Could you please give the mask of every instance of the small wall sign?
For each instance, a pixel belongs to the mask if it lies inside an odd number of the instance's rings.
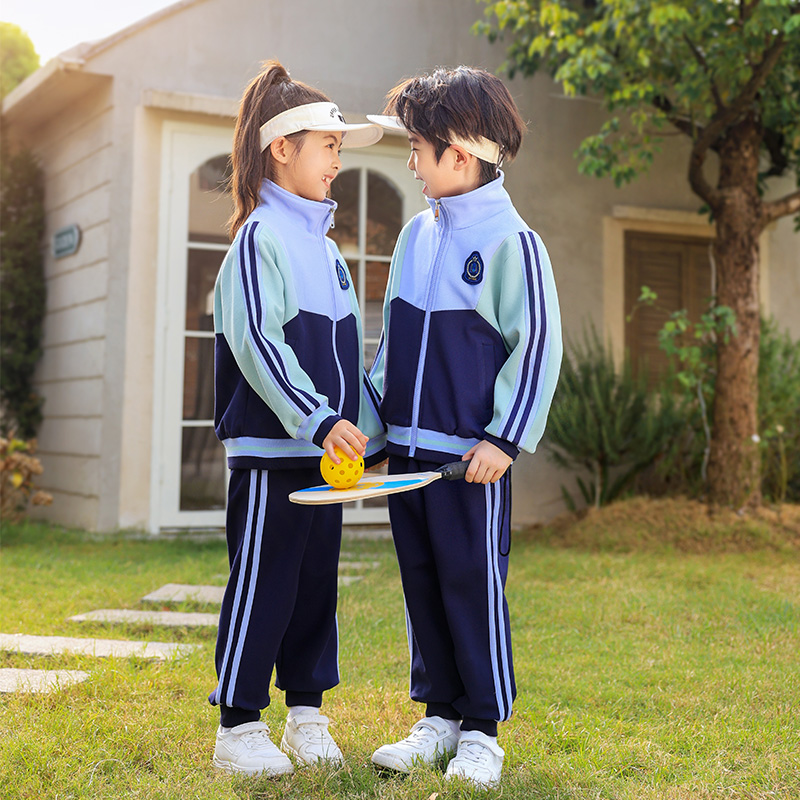
[[[79,248],[81,240],[81,230],[77,224],[73,224],[57,230],[53,235],[52,240],[52,250],[53,256],[57,259],[65,257],[76,253]]]

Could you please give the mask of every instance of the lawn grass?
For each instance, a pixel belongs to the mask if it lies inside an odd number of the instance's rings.
[[[488,797],[552,800],[798,799],[800,792],[800,561],[791,533],[751,537],[738,552],[686,552],[672,541],[667,547],[620,545],[620,520],[612,516],[605,545],[601,526],[594,546],[566,547],[557,527],[515,536],[507,594],[512,618],[518,696],[513,719],[500,727],[507,760],[502,785]],[[376,773],[368,760],[375,747],[406,732],[421,712],[407,697],[408,666],[403,605],[391,542],[350,540],[343,545],[354,559],[380,562],[360,582],[341,588],[339,609],[341,685],[327,695],[324,709],[347,760],[342,770],[302,770],[282,780],[230,778],[209,765],[217,715],[204,699],[215,684],[213,665],[214,631],[70,624],[66,617],[97,608],[138,608],[140,597],[167,582],[225,584],[227,561],[222,540],[158,539],[120,535],[102,538],[31,524],[3,528],[0,573],[0,631],[196,643],[201,648],[186,658],[166,663],[78,657],[35,658],[0,653],[0,666],[82,668],[91,672],[87,682],[50,695],[0,696],[0,796],[11,798],[253,799],[372,798],[407,800],[483,797],[488,794],[446,783],[440,770],[421,770],[404,777]],[[285,713],[280,692],[273,688],[273,703],[264,716],[279,739]]]

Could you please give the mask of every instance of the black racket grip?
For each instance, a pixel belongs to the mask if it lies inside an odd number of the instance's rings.
[[[464,478],[471,462],[469,461],[459,461],[446,464],[436,470],[437,472],[441,473],[443,479],[448,480],[458,480]]]

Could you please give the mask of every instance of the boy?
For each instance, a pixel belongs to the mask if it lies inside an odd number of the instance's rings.
[[[510,544],[510,466],[521,448],[533,453],[542,434],[558,376],[562,352],[559,309],[551,266],[543,243],[514,210],[499,170],[503,157],[515,157],[525,126],[505,85],[484,70],[460,67],[406,80],[388,94],[386,115],[369,120],[406,131],[412,149],[408,166],[422,182],[431,210],[420,213],[405,226],[395,248],[384,306],[384,332],[372,373],[373,384],[382,394],[381,412],[388,429],[389,472],[394,473],[430,470],[458,456],[471,461],[464,483],[437,482],[421,490],[387,498],[408,615],[412,699],[426,704],[426,712],[405,740],[379,747],[371,759],[379,766],[406,772],[416,763],[434,763],[444,754],[456,753],[447,768],[446,778],[462,778],[481,788],[498,784],[505,752],[497,743],[497,722],[509,718],[515,693],[507,603],[504,594]]]

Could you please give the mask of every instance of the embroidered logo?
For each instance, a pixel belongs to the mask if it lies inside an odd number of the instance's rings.
[[[337,118],[342,123],[346,124],[343,116],[339,110],[337,106],[333,106],[330,111],[330,118]]]
[[[465,263],[462,278],[468,285],[475,285],[481,282],[483,278],[484,266],[480,253],[475,250],[468,258]]]
[[[340,285],[343,290],[347,290],[350,285],[348,278],[347,273],[343,265],[342,265],[337,258],[335,266],[338,278]]]

